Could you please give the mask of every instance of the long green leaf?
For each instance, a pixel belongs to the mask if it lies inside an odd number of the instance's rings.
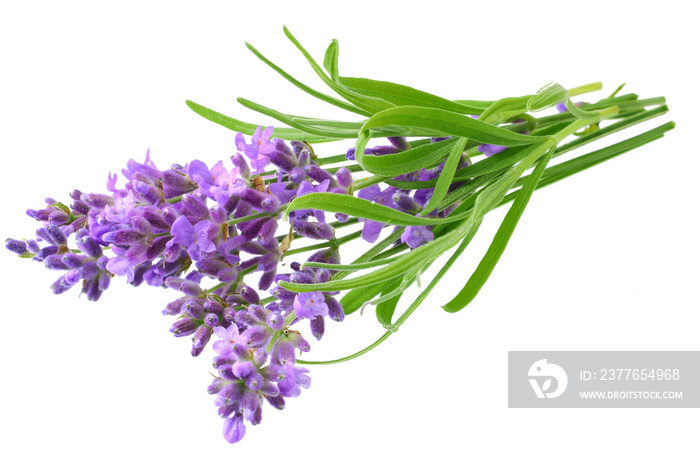
[[[472,115],[478,115],[484,110],[484,106],[478,106],[470,105],[449,100],[411,87],[390,82],[373,80],[364,78],[346,77],[340,77],[340,83],[357,92],[368,96],[377,97],[390,102],[398,106],[416,106],[436,108],[458,113]]]
[[[365,96],[348,90],[331,79],[327,75],[301,44],[291,33],[288,28],[284,27],[284,32],[287,37],[305,57],[315,72],[324,82],[328,86],[341,96],[356,106],[368,112],[373,113],[385,109],[393,107],[393,104],[381,99]]]
[[[189,100],[185,102],[193,111],[201,116],[230,130],[243,133],[251,136],[259,125],[244,122],[227,116],[203,106]],[[287,128],[275,127],[272,136],[287,140],[300,140],[312,143],[319,143],[335,141],[340,138],[334,138],[321,136],[292,128]]]
[[[397,280],[384,288],[384,290],[381,294],[382,297],[390,296],[390,297],[376,304],[376,315],[378,320],[383,327],[388,330],[394,332],[399,329],[396,325],[392,324],[392,318],[398,303],[401,298],[402,292],[399,287],[401,280]]]
[[[462,155],[467,139],[465,138],[459,138],[453,147],[447,159],[438,179],[436,186],[431,198],[425,206],[421,214],[425,215],[433,211],[438,205],[447,193],[449,189],[456,170]]]
[[[389,264],[395,261],[397,259],[393,257],[388,259],[374,260],[352,264],[332,264],[316,262],[305,262],[302,267],[322,268],[330,270],[357,271]]]
[[[327,49],[325,53],[324,60],[324,67],[328,72],[331,78],[334,82],[339,83],[338,59],[339,53],[339,47],[337,39],[333,39]]]
[[[296,198],[289,204],[285,212],[285,217],[291,212],[297,210],[314,209],[338,213],[343,213],[348,215],[394,225],[435,225],[454,222],[467,218],[468,214],[464,214],[442,218],[433,218],[417,217],[379,204],[375,204],[367,200],[346,195],[333,193],[312,193]]]
[[[412,148],[406,151],[380,156],[376,156],[364,154],[355,154],[356,160],[365,170],[375,175],[388,176],[397,176],[431,166],[443,159],[450,149],[455,144],[456,140],[445,140]]]
[[[244,106],[250,109],[261,113],[276,119],[293,127],[301,131],[323,137],[339,139],[357,138],[357,132],[350,129],[343,129],[337,128],[326,129],[322,127],[309,125],[301,122],[288,115],[244,98],[238,98],[237,101]]]
[[[392,108],[379,112],[367,120],[363,126],[362,134],[371,129],[389,126],[401,126],[430,131],[446,136],[459,136],[486,143],[508,146],[519,146],[532,144],[541,141],[546,138],[518,134],[496,126],[456,113],[434,108],[410,106]]]
[[[456,297],[442,307],[448,312],[456,312],[462,309],[473,300],[490,275],[501,256],[534,190],[554,151],[550,150],[538,163],[531,177],[523,188],[506,215],[487,252],[466,284]]]
[[[340,303],[346,316],[355,312],[361,308],[365,303],[381,293],[387,286],[386,281],[382,281],[362,288],[356,288],[349,291],[341,298]]]
[[[246,47],[258,58],[292,84],[303,91],[316,98],[343,109],[363,116],[371,116],[371,113],[357,107],[353,105],[335,98],[326,94],[322,93],[299,81],[287,73],[264,56],[255,48],[250,43],[245,43]]]

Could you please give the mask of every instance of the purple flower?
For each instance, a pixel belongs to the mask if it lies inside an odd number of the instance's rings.
[[[383,191],[378,185],[374,185],[367,188],[360,190],[358,194],[359,198],[363,199],[392,208],[397,208],[393,201],[393,195],[397,192],[397,188],[390,186]],[[361,236],[364,240],[372,243],[377,240],[385,224],[380,222],[364,219],[358,220],[364,224]]]
[[[269,163],[269,159],[265,157],[275,151],[275,143],[270,140],[274,129],[272,126],[267,127],[263,132],[258,125],[251,139],[251,144],[246,144],[243,134],[240,131],[235,138],[236,147],[251,159],[251,166],[256,169],[256,173],[262,172]]]
[[[216,247],[212,241],[208,238],[208,232],[213,223],[208,220],[203,220],[199,222],[193,227],[189,220],[184,216],[180,216],[173,224],[171,228],[171,233],[174,237],[165,246],[169,248],[176,244],[186,247],[188,253],[193,260],[198,261],[202,259],[202,253],[207,253],[215,251]]]
[[[239,330],[236,324],[232,323],[228,328],[220,327],[215,327],[213,330],[214,334],[220,339],[213,343],[213,348],[218,354],[223,355],[231,353],[233,350],[235,345],[241,345],[245,346],[247,343],[247,337],[239,334]]]
[[[242,439],[245,434],[246,428],[243,422],[243,415],[238,414],[233,417],[225,419],[224,423],[223,432],[224,437],[230,444],[236,443]]]
[[[426,226],[407,226],[401,236],[401,241],[405,243],[412,248],[416,248],[424,244],[433,240],[434,236],[431,230]]]
[[[317,316],[324,316],[328,315],[328,306],[325,302],[325,298],[322,292],[315,291],[313,292],[299,293],[294,300],[294,309],[298,318],[306,318],[311,319]]]
[[[278,385],[281,395],[285,397],[298,397],[301,393],[301,388],[309,389],[311,381],[310,377],[306,375],[309,371],[308,369],[296,367],[292,361],[288,361],[284,367],[284,379],[278,382]]]

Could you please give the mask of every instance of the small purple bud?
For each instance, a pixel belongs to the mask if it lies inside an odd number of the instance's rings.
[[[328,312],[328,316],[334,321],[338,322],[342,322],[345,317],[344,311],[340,303],[336,299],[331,296],[326,295],[325,301],[328,306],[329,311]]]
[[[296,167],[289,173],[288,177],[291,182],[298,184],[302,182],[302,181],[306,179],[306,171],[300,167]]]
[[[295,220],[293,224],[294,230],[301,235],[313,239],[317,239],[330,240],[334,237],[335,231],[333,227],[326,223],[314,223],[303,220]]]
[[[182,292],[187,295],[192,296],[197,296],[201,295],[203,291],[200,286],[196,283],[191,281],[176,277],[168,277],[165,281],[165,285],[171,288]]]
[[[23,241],[8,238],[6,240],[5,247],[12,252],[19,255],[27,252],[27,244]]]
[[[98,194],[91,193],[87,194],[81,194],[81,200],[86,203],[91,207],[101,209],[108,205],[114,205],[114,200],[112,196],[103,194]]]
[[[273,334],[272,330],[265,326],[252,326],[247,329],[244,334],[248,339],[248,345],[255,348],[261,348],[265,346],[270,340]]]
[[[80,279],[90,279],[96,276],[100,271],[99,267],[95,261],[88,261],[80,267],[79,271],[78,269]]]
[[[259,280],[258,284],[258,288],[263,291],[267,290],[271,286],[274,281],[276,270],[272,270],[262,274]]]
[[[257,373],[249,375],[246,379],[246,386],[249,390],[256,391],[263,385],[263,379],[261,375]],[[253,422],[254,426],[256,424]]]
[[[234,322],[235,318],[236,311],[232,308],[230,307],[225,307],[222,313],[222,317],[226,324],[225,326],[227,326],[232,322]]]
[[[84,215],[88,215],[88,214],[90,210],[90,206],[86,203],[80,200],[76,200],[71,206],[71,209],[76,213]]]
[[[52,270],[69,270],[72,268],[65,264],[62,260],[62,255],[58,254],[54,254],[44,258],[43,262],[46,268]]]
[[[74,253],[70,252],[63,255],[62,260],[70,269],[76,269],[82,266],[84,261],[84,258]]]
[[[192,346],[191,355],[196,357],[200,355],[203,350],[210,339],[212,334],[212,328],[205,326],[200,326],[195,332],[192,339],[193,344]]]
[[[270,405],[279,410],[280,410],[284,409],[285,405],[285,399],[281,396],[277,396],[275,397],[266,397],[267,401],[271,404]]]
[[[240,195],[241,199],[252,205],[254,207],[259,209],[261,208],[261,204],[264,198],[265,198],[265,194],[259,191],[254,189],[248,188],[241,192]]]
[[[40,247],[36,240],[31,239],[26,241],[27,248],[31,253],[35,253],[35,254],[39,252],[41,248]]]
[[[64,225],[70,222],[70,215],[62,210],[57,210],[48,215],[48,221],[55,225]]]
[[[267,320],[267,324],[272,330],[277,331],[282,330],[284,327],[285,320],[279,312],[273,312],[268,315]]]
[[[67,241],[66,236],[59,226],[52,224],[50,224],[45,227],[47,234],[51,241],[48,242],[58,245],[66,245]]]
[[[210,313],[205,316],[204,320],[204,324],[209,327],[213,328],[218,326],[220,321],[219,317],[215,314],[214,313]]]
[[[255,304],[248,306],[248,311],[251,317],[255,319],[259,323],[265,323],[267,314],[265,310],[262,306]]]
[[[156,210],[151,206],[144,206],[141,212],[144,219],[149,223],[151,227],[161,231],[169,231],[172,224],[168,224],[162,214]]]
[[[253,318],[247,310],[242,310],[237,312],[236,312],[234,317],[234,321],[239,327],[247,327],[254,326],[258,324],[257,320]]]
[[[65,280],[63,276],[57,280],[51,285],[51,289],[54,294],[61,294],[70,289],[73,285],[75,284]]]
[[[180,313],[183,305],[191,299],[189,296],[183,296],[167,304],[166,307],[162,312],[163,315],[176,315]]]
[[[77,246],[81,251],[89,256],[96,258],[100,257],[102,254],[102,247],[98,243],[88,236],[84,236],[77,241]]]
[[[222,224],[227,221],[228,217],[225,209],[219,205],[215,205],[210,210],[210,215],[213,222],[217,224]]]
[[[410,145],[408,141],[407,141],[405,137],[388,137],[389,142],[397,149],[400,151],[405,151],[410,149]]]
[[[280,205],[280,201],[276,196],[272,195],[266,195],[261,202],[260,206],[264,211],[269,212],[275,212],[279,209]]]
[[[107,290],[111,282],[111,274],[107,273],[103,273],[101,274],[100,274],[97,280],[98,286],[98,288],[102,291]]]
[[[103,290],[100,289],[97,279],[93,278],[93,279],[85,281],[83,285],[83,292],[85,292],[88,300],[94,302],[98,300],[101,296]]]
[[[192,300],[184,304],[181,308],[182,313],[191,317],[194,319],[201,320],[205,314],[203,309],[201,305],[196,302]]]
[[[330,186],[334,188],[337,184],[330,173],[318,166],[313,165],[306,167],[307,174],[310,178],[318,183],[322,183],[323,181],[330,180]]]
[[[297,272],[292,273],[290,277],[291,282],[295,283],[304,284],[311,284],[316,283],[315,277],[309,274],[307,268],[305,271]]]
[[[191,223],[195,224],[199,221],[204,220],[210,220],[210,213],[205,203],[192,194],[185,194],[182,198],[182,202],[187,212],[197,219]]]
[[[290,149],[288,147],[282,139],[275,139],[274,142],[275,146],[275,150],[270,153],[267,156],[270,162],[285,172],[289,172],[297,166],[297,161]]]
[[[209,312],[220,314],[223,310],[223,305],[217,301],[206,301],[203,305],[203,309]]]
[[[324,317],[318,316],[313,319],[311,319],[310,326],[312,334],[317,340],[320,340],[324,334],[325,328],[325,322]]]
[[[351,172],[345,167],[342,167],[336,171],[335,176],[339,185],[344,188],[349,188],[353,185],[353,180]]]
[[[213,395],[214,394],[218,394],[227,384],[227,382],[222,379],[218,378],[215,378],[211,383],[207,389],[208,393]]]
[[[251,171],[249,166],[247,162],[241,154],[237,153],[230,157],[233,164],[239,171],[240,176],[245,179],[249,178],[251,175]]]
[[[196,331],[199,326],[198,321],[185,317],[175,320],[169,331],[176,337],[182,337],[187,336],[192,334]]]
[[[151,225],[145,217],[139,216],[135,216],[131,218],[131,223],[134,230],[140,234],[147,236],[153,233]]]
[[[167,207],[162,210],[163,216],[164,221],[168,224],[168,228],[167,229],[169,230],[171,225],[176,221],[179,216],[177,212],[173,208],[169,207]]]
[[[402,211],[407,213],[414,214],[421,210],[421,206],[409,195],[402,191],[398,191],[392,195],[392,200],[398,209]]]
[[[35,257],[34,259],[38,261],[42,261],[46,258],[50,256],[58,253],[59,247],[56,245],[50,245],[43,248],[37,252]]]
[[[241,290],[240,293],[247,303],[252,304],[259,304],[260,300],[258,293],[252,288],[248,286],[244,286]]]
[[[306,166],[310,164],[311,160],[311,151],[307,148],[303,148],[299,153],[298,157],[299,165],[302,166]]]

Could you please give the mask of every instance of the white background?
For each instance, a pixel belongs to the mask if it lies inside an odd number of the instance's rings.
[[[698,150],[691,140],[696,131],[697,28],[687,2],[607,2],[478,2],[431,1],[419,4],[370,2],[120,2],[105,6],[96,2],[24,2],[0,7],[0,153],[2,157],[2,238],[30,236],[37,226],[23,211],[42,207],[45,196],[66,199],[70,190],[103,191],[108,171],[117,172],[130,157],[141,161],[147,148],[160,168],[197,158],[213,163],[232,154],[234,134],[194,114],[183,104],[187,98],[230,115],[267,125],[275,121],[253,115],[234,101],[240,95],[290,113],[354,119],[301,93],[256,59],[244,46],[246,40],[305,83],[324,89],[281,31],[286,24],[319,61],[332,37],[340,40],[340,74],[400,82],[451,98],[491,99],[532,93],[551,80],[570,87],[601,80],[605,95],[621,83],[642,97],[666,96],[672,112],[644,128],[672,119],[679,124],[666,138],[534,194],[500,263],[476,300],[460,314],[448,315],[439,308],[460,288],[486,248],[504,212],[497,210],[449,277],[395,336],[371,353],[340,366],[312,367],[312,386],[280,413],[267,407],[261,425],[250,428],[242,443],[230,445],[223,440],[213,397],[207,394],[211,354],[190,358],[188,340],[177,340],[167,332],[172,320],[159,313],[175,292],[116,284],[95,304],[74,291],[54,297],[48,288],[58,274],[0,251],[3,337],[0,346],[0,464],[147,464],[373,464],[393,458],[400,464],[434,463],[607,464],[697,464],[697,409],[521,410],[507,409],[507,350],[699,350],[697,190]],[[371,312],[329,326],[323,342],[313,342],[309,359],[337,358],[365,346],[383,333]]]

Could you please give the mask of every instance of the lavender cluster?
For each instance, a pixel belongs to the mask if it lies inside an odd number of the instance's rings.
[[[6,248],[62,273],[50,287],[58,295],[79,284],[89,300],[97,301],[116,275],[135,286],[145,284],[177,290],[182,294],[164,307],[163,314],[177,317],[170,330],[176,337],[192,337],[191,355],[199,356],[214,336],[214,367],[218,373],[209,387],[224,422],[224,437],[231,443],[239,441],[245,433],[245,420],[254,426],[261,421],[263,400],[281,410],[287,397],[295,397],[311,383],[307,369],[297,366],[296,353],[310,351],[310,344],[291,326],[308,319],[312,336],[319,340],[324,335],[326,318],[339,322],[345,317],[336,292],[294,293],[277,285],[281,281],[310,284],[327,282],[335,272],[325,268],[304,267],[293,261],[287,274],[277,271],[293,236],[329,241],[335,238],[335,228],[327,220],[327,212],[310,209],[291,212],[290,221],[294,234],[276,236],[281,213],[294,198],[318,191],[352,195],[353,178],[347,168],[337,169],[333,174],[319,166],[309,144],[271,139],[273,128],[258,128],[249,143],[240,132],[235,139],[237,150],[228,168],[221,161],[210,168],[199,160],[160,171],[147,154],[143,164],[131,159],[121,173],[126,183],[118,188],[118,175],[108,175],[107,194],[72,191],[70,206],[49,198],[44,209],[26,211],[29,216],[43,223],[32,240],[7,239]],[[358,197],[414,215],[421,213],[434,189],[407,190],[375,185],[359,191]],[[434,238],[430,226],[405,227],[400,240],[415,249]],[[320,249],[308,258],[308,262],[340,264],[339,248]],[[407,150],[410,146],[404,138],[390,138],[391,145],[367,149],[367,153],[378,155]],[[438,178],[442,165],[396,177],[400,181],[428,180]],[[363,223],[362,238],[369,242],[376,241],[385,224],[360,218]],[[336,214],[337,224],[348,221],[348,215]],[[447,215],[449,209],[425,215]],[[465,155],[460,166],[470,164]],[[275,172],[264,172],[271,163]],[[257,283],[249,285],[255,274]],[[271,296],[261,298],[263,290]],[[353,160],[352,149],[346,156]]]

